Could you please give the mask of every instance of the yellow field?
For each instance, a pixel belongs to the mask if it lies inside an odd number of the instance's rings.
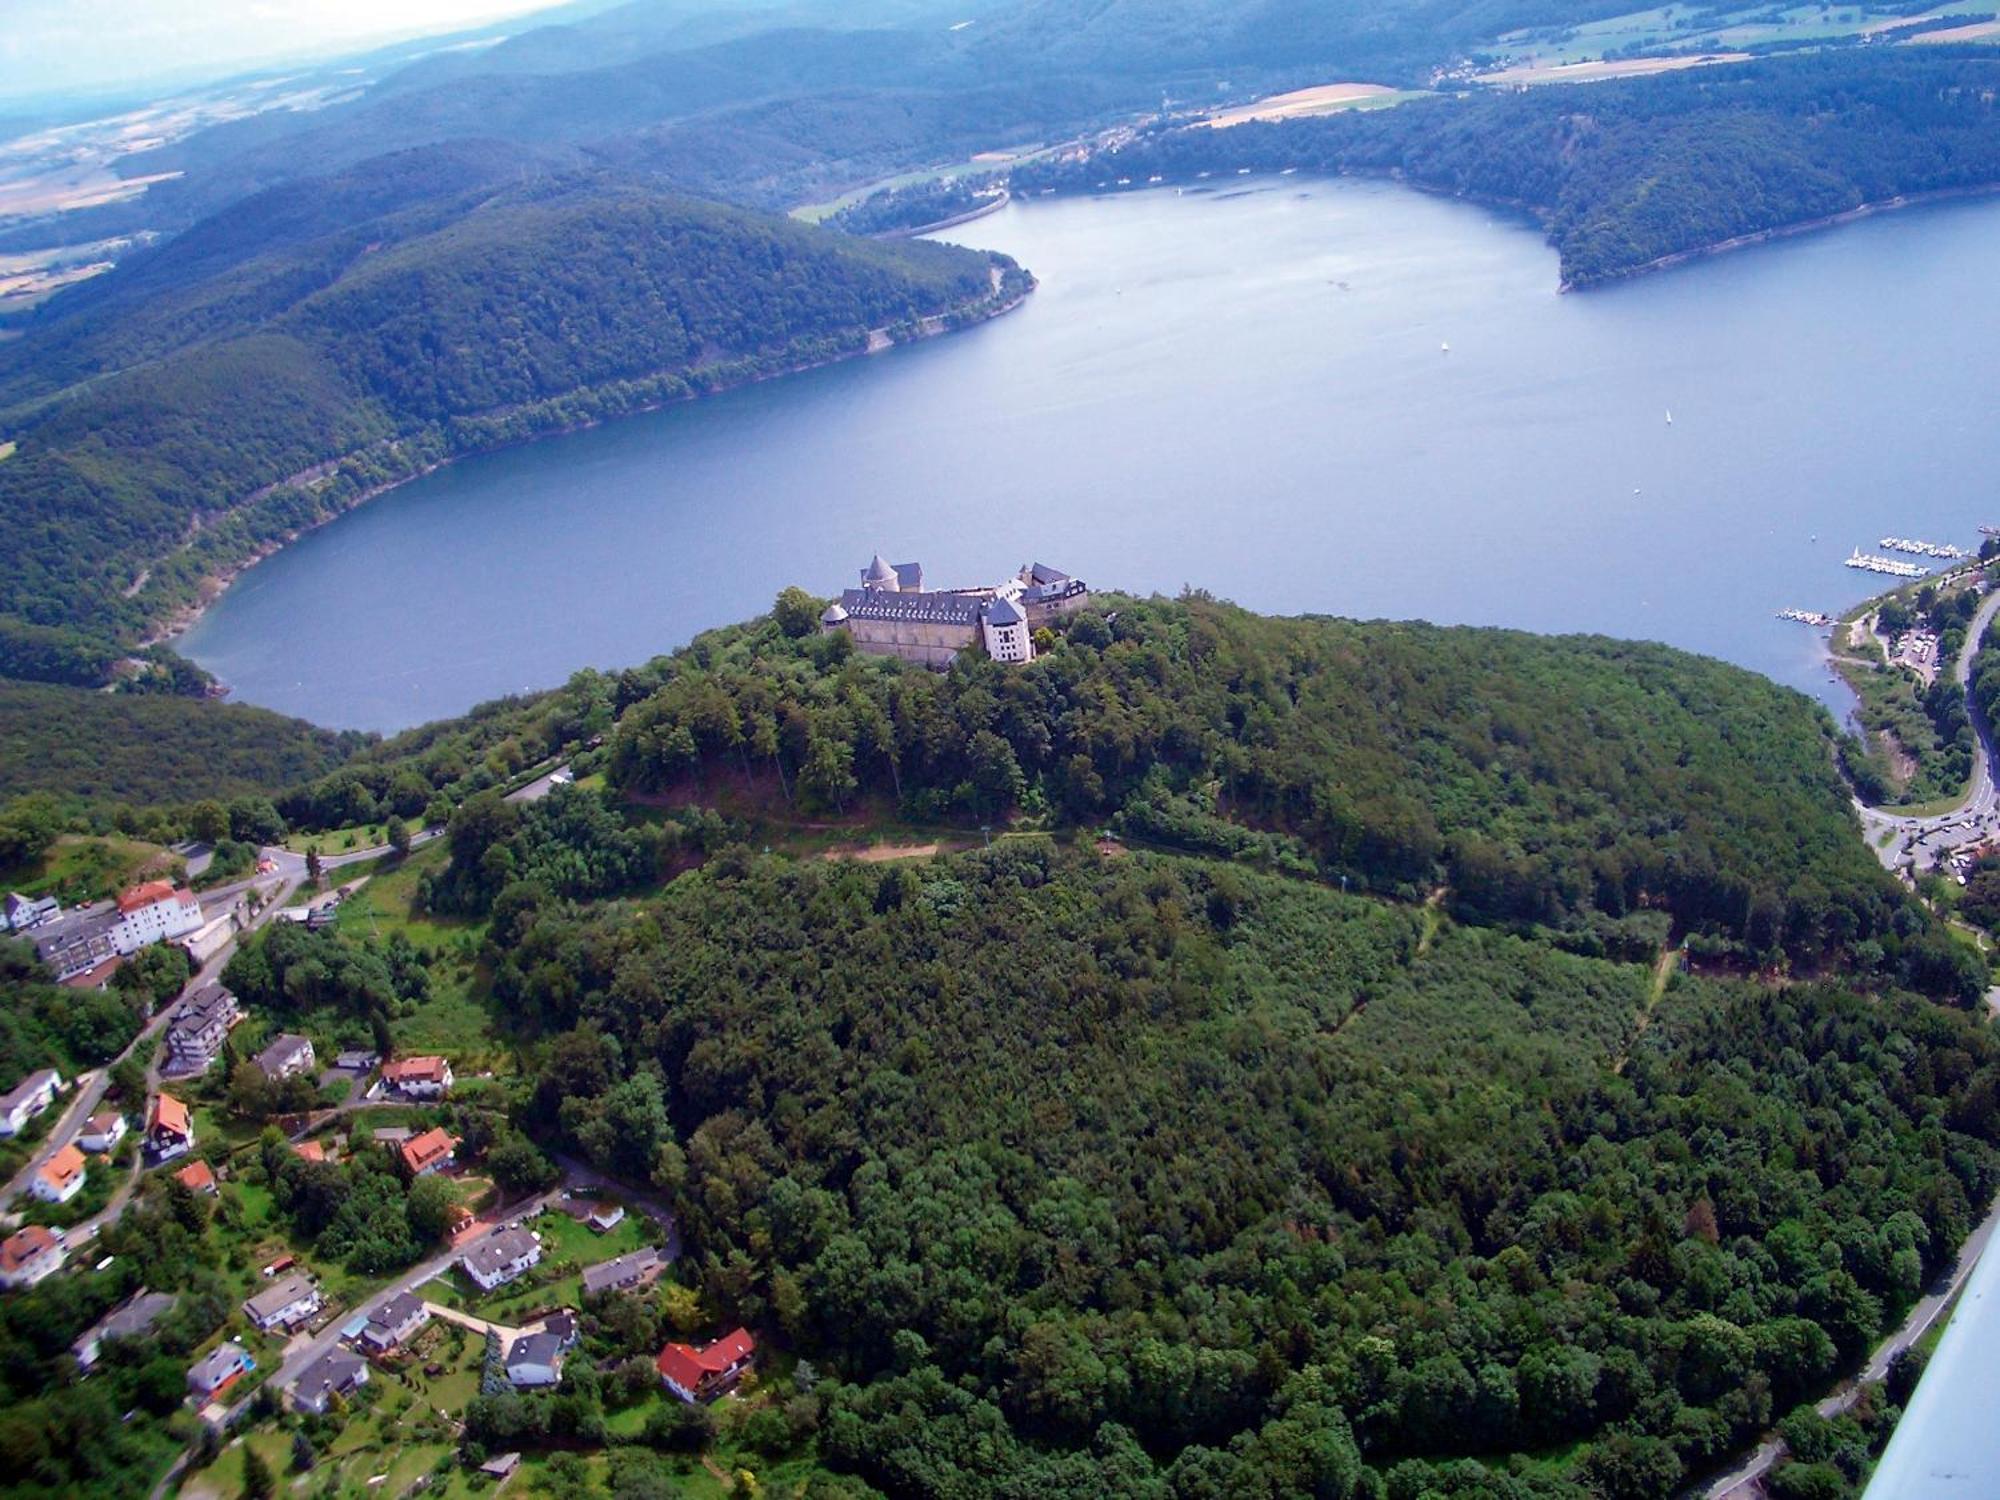
[[[2000,35],[2000,21],[1984,21],[1947,29],[1922,33],[1908,39],[1908,45],[1976,41]]]
[[[1478,75],[1475,81],[1490,85],[1535,85],[1559,83],[1583,83],[1657,74],[1687,68],[1746,61],[1750,54],[1738,52],[1725,52],[1676,57],[1663,57],[1556,64],[1521,65]]]
[[[1252,121],[1272,121],[1330,112],[1359,106],[1397,94],[1398,90],[1382,84],[1340,83],[1311,87],[1269,97],[1222,111],[1205,122],[1212,128],[1224,128]]]

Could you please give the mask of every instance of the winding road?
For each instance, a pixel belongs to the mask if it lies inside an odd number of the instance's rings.
[[[1993,767],[1995,758],[1990,729],[1968,703],[1974,730],[1973,764],[1968,793],[1962,802],[1949,812],[1928,816],[1908,816],[1854,802],[1868,843],[1886,867],[1924,870],[1935,866],[1945,854],[1964,845],[2000,838],[2000,789],[1996,789]],[[2000,610],[2000,588],[1989,593],[1974,617],[1953,666],[1954,679],[1963,687],[1969,685],[1972,662],[1991,622]]]

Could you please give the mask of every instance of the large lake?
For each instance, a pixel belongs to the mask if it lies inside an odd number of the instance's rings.
[[[245,699],[338,726],[396,729],[507,692],[556,684],[578,667],[629,665],[764,608],[786,583],[833,594],[878,550],[947,584],[986,581],[1037,558],[1110,588],[1173,592],[1190,583],[1264,611],[1401,617],[1649,637],[1727,658],[1834,701],[1813,631],[1772,618],[1782,606],[1836,610],[1879,584],[1839,562],[1887,532],[1974,544],[1976,524],[2000,518],[1995,352],[2000,346],[2000,202],[1960,204],[1890,215],[1578,295],[1558,296],[1556,258],[1531,226],[1381,183],[1263,177],[1192,191],[1020,203],[951,235],[1013,254],[1042,279],[1025,308],[977,330],[454,466],[345,517],[247,573],[181,643]]]

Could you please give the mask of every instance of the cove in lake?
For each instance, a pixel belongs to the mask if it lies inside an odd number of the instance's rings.
[[[1401,617],[1652,638],[1730,659],[1841,705],[1813,632],[1772,618],[1785,605],[1833,612],[1883,583],[1839,563],[1886,533],[1973,544],[1977,523],[2000,519],[1990,365],[2000,327],[2000,284],[1989,275],[2000,219],[1995,201],[1914,209],[1579,295],[1558,296],[1554,253],[1522,223],[1383,183],[1264,177],[1209,191],[1021,202],[946,236],[1015,255],[1042,283],[1023,309],[972,331],[457,464],[348,515],[247,572],[178,644],[247,700],[336,726],[394,729],[563,679],[578,666],[628,666],[765,607],[786,583],[834,594],[874,552],[921,561],[934,584],[982,582],[1038,558],[1112,589],[1173,592],[1190,583],[1262,611]]]

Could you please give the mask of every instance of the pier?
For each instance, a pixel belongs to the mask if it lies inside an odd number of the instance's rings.
[[[1864,553],[1857,548],[1844,563],[1847,567],[1901,578],[1912,579],[1926,576],[1928,570],[1919,565],[1884,556]]]
[[[1920,540],[1896,537],[1882,537],[1877,544],[1883,550],[1947,560],[1959,560],[1971,555],[1966,550],[1951,544],[1941,544]]]
[[[1786,608],[1777,612],[1777,618],[1809,625],[1818,628],[1827,628],[1835,623],[1835,618],[1824,613],[1794,608]]]

